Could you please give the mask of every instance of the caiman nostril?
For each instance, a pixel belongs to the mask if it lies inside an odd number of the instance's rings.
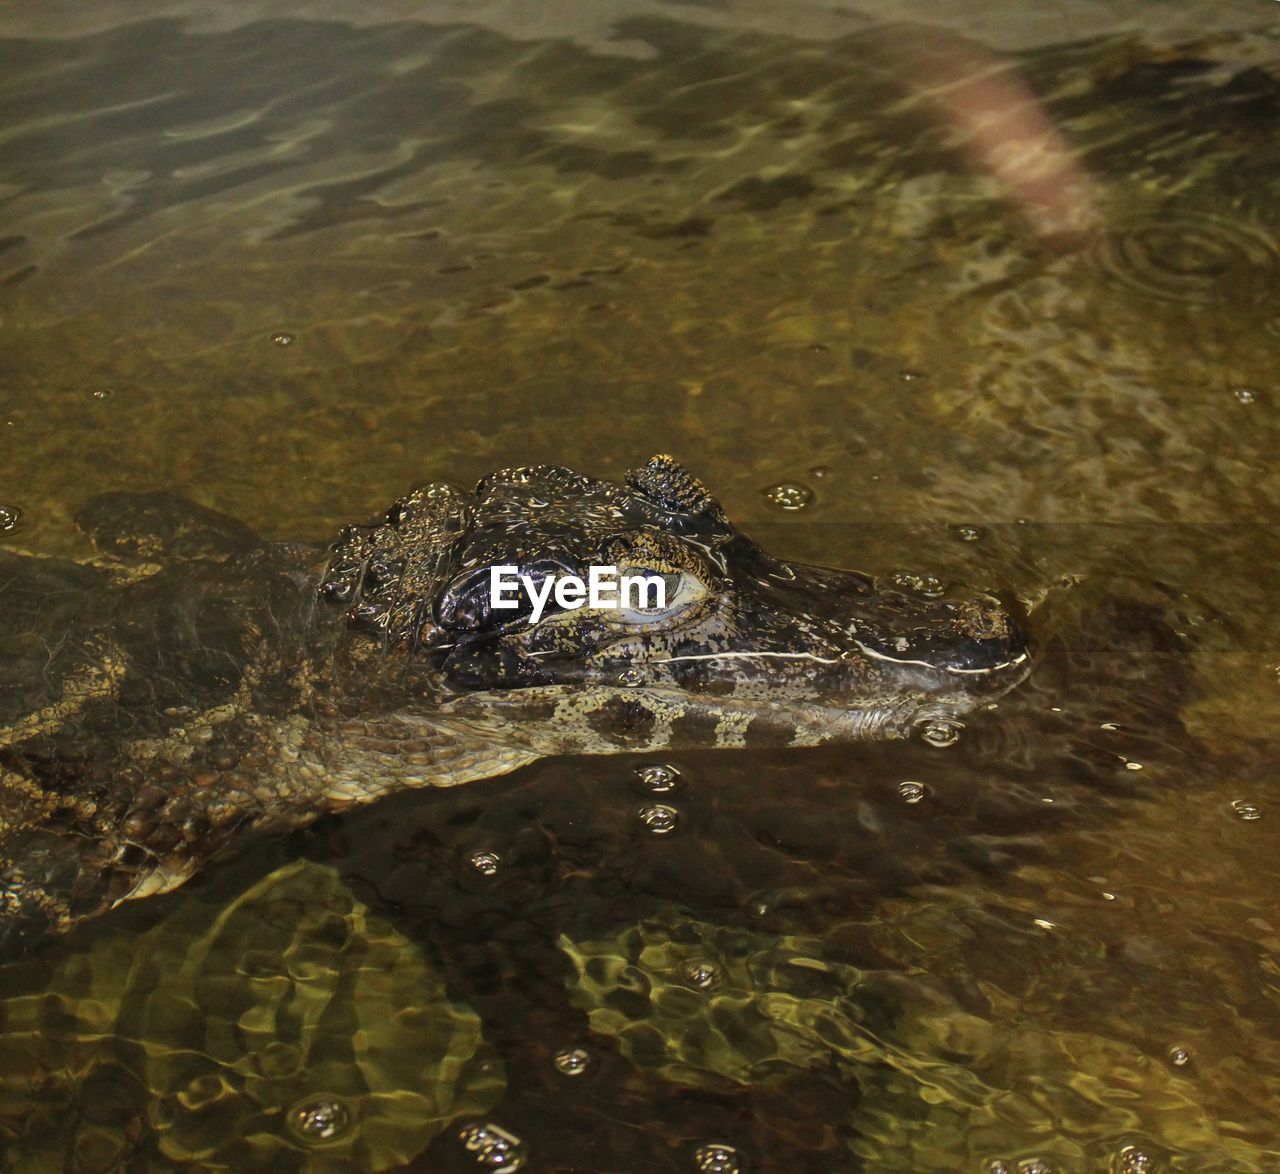
[[[992,599],[979,599],[973,598],[952,605],[956,634],[977,641],[1008,641],[1013,633],[1011,617],[998,602]]]

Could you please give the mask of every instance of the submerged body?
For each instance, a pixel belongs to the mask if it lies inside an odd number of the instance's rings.
[[[670,457],[656,457],[619,484],[545,466],[495,472],[469,493],[440,483],[410,493],[375,524],[347,528],[331,549],[263,542],[238,523],[190,504],[154,495],[109,495],[91,502],[79,518],[101,554],[91,565],[0,553],[0,958],[120,902],[173,889],[217,852],[251,834],[291,829],[332,811],[407,787],[448,786],[503,773],[549,754],[805,744],[908,734],[913,724],[961,712],[1014,686],[1028,670],[1025,638],[1006,608],[989,595],[917,593],[881,585],[865,575],[775,560],[735,528],[700,483]],[[493,608],[489,594],[492,568],[512,565],[531,580],[588,573],[594,564],[664,578],[662,608]]]

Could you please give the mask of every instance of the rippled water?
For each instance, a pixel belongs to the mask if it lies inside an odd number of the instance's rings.
[[[1274,779],[1280,659],[1275,583],[1280,319],[1280,14],[1275,5],[955,5],[945,30],[898,23],[934,10],[626,2],[558,6],[230,3],[50,5],[0,17],[0,529],[5,543],[49,554],[83,550],[69,518],[96,491],[167,488],[241,517],[270,537],[323,539],[426,479],[469,480],[501,465],[553,462],[614,476],[660,450],[686,459],[747,529],[777,553],[932,581],[999,585],[1029,607],[1038,667],[997,709],[907,746],[544,762],[503,780],[394,799],[257,851],[164,898],[120,911],[5,973],[0,1011],[0,1164],[17,1170],[336,1169],[664,1171],[1265,1170],[1280,1168],[1280,796]],[[1061,185],[1022,182],[995,147],[1039,116],[1059,135]]]

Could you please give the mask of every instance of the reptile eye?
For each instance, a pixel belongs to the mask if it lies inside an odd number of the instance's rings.
[[[647,568],[628,567],[620,569],[620,577],[641,577],[649,581],[637,601],[634,589],[625,592],[623,596],[624,604],[618,608],[617,617],[624,623],[634,625],[650,624],[671,619],[681,614],[707,595],[707,589],[696,576],[688,572],[662,572]],[[636,601],[640,606],[627,606]]]
[[[440,597],[436,609],[435,620],[444,629],[474,632],[484,627],[488,617],[489,611],[483,578],[479,573],[472,571],[450,584]]]
[[[440,610],[440,623],[446,628],[473,631],[483,628],[489,616],[489,610],[484,600],[478,594],[473,593],[445,600]]]

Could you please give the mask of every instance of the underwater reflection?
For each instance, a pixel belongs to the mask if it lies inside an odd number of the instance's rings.
[[[926,27],[897,26],[877,31],[871,41],[896,72],[909,95],[906,106],[922,106],[932,120],[947,128],[953,145],[976,171],[989,177],[1002,197],[1015,207],[1036,237],[1062,247],[1079,246],[1103,225],[1096,182],[1081,161],[1079,151],[1070,144],[1013,65],[962,35]]]

